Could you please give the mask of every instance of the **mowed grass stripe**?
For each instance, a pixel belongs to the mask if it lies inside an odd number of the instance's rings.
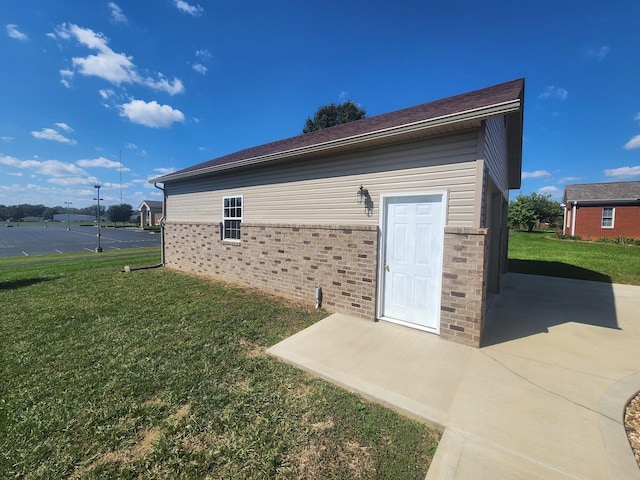
[[[0,404],[0,478],[424,478],[438,441],[440,433],[358,397],[264,354],[267,347],[322,318],[323,313],[259,293],[168,271],[162,268],[120,273],[123,265],[145,266],[158,261],[157,250],[142,256],[114,257],[102,254],[60,262],[34,263],[32,257],[24,259],[25,264],[0,269],[0,340],[2,344],[2,400]]]
[[[553,233],[547,232],[528,232],[509,231],[509,271],[523,273],[552,276],[635,285],[640,285],[640,247],[633,245],[620,245],[607,243],[561,240],[554,238]]]

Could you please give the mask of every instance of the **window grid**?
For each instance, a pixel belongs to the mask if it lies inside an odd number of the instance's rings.
[[[602,212],[602,220],[601,227],[604,228],[613,228],[614,226],[614,207],[603,207]]]
[[[242,220],[242,196],[238,196],[234,197],[224,197],[223,202],[223,240],[232,240],[239,241],[241,237],[240,227]]]

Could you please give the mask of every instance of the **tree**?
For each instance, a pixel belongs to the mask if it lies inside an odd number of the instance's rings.
[[[518,195],[514,201],[510,202],[508,212],[508,219],[511,226],[519,228],[526,227],[528,232],[532,231],[537,222],[544,223],[554,224],[559,216],[562,215],[562,208],[559,202],[550,199],[551,195],[546,195],[535,193],[528,195]]]
[[[119,205],[111,205],[108,209],[106,213],[107,219],[112,222],[116,223],[120,222],[124,223],[129,221],[132,215],[132,206],[128,204],[121,204]]]
[[[360,107],[354,102],[350,100],[337,105],[333,103],[319,108],[312,119],[308,117],[302,132],[307,133],[341,124],[350,122],[364,118],[366,114],[366,110]]]

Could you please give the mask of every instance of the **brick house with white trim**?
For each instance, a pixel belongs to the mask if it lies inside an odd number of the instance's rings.
[[[640,181],[614,182],[566,185],[563,198],[564,212],[563,234],[594,240],[602,238],[616,238],[620,237],[640,239]]]

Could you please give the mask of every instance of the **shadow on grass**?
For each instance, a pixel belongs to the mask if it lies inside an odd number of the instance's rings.
[[[508,272],[567,278],[582,280],[612,283],[610,276],[591,270],[560,262],[543,261],[535,260],[525,260],[508,259]]]
[[[609,276],[593,271],[559,262],[554,262],[519,260],[509,260],[509,273],[503,277],[500,294],[494,299],[487,313],[485,331],[482,346],[488,346],[549,332],[551,328],[565,324],[580,324],[620,330],[611,280]]]
[[[13,290],[26,287],[55,279],[55,277],[38,277],[36,278],[32,278],[24,279],[9,281],[4,281],[0,282],[0,291]]]

